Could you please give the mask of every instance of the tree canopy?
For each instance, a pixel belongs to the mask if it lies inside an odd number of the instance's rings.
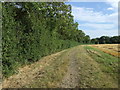
[[[3,3],[2,4],[2,24],[3,28],[2,33],[2,47],[3,47],[2,51],[3,75],[6,77],[11,75],[16,72],[16,68],[19,66],[33,62],[37,61],[38,60],[42,57],[61,50],[77,45],[81,43],[89,43],[90,39],[90,37],[83,32],[84,31],[78,29],[78,23],[74,21],[73,17],[71,13],[71,6],[66,4],[62,2],[13,2],[5,2]]]
[[[115,36],[111,37],[107,36],[100,36],[102,37],[98,38],[91,39],[91,42],[97,44],[120,44],[120,36]]]

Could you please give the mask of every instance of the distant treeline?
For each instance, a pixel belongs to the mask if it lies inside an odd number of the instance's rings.
[[[81,43],[90,43],[90,37],[83,32],[82,30],[78,30],[78,23],[74,21],[73,17],[71,14],[71,6],[66,4],[62,2],[23,2],[25,3],[19,2],[4,2],[2,5],[2,32],[2,45],[3,49],[2,50],[2,58],[3,72],[3,76],[7,77],[11,75],[16,72],[16,68],[22,65],[37,61],[38,60],[42,57],[61,50],[72,47],[73,46],[78,45]]]
[[[91,39],[91,43],[98,44],[120,44],[120,36],[115,36],[111,37],[107,36],[100,36],[102,37],[98,38]]]

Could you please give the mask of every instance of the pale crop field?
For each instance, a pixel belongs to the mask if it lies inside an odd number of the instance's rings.
[[[116,57],[120,57],[120,48],[119,50],[120,46],[119,44],[98,44],[96,45],[89,45],[96,48],[97,48],[102,51],[111,55],[115,56]]]

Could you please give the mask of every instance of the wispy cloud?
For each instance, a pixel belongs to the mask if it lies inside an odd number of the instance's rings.
[[[83,28],[87,28],[83,31],[87,33],[85,34],[89,34],[92,37],[106,35],[110,36],[117,35],[118,31],[118,8],[117,10],[118,6],[118,2],[114,2],[114,0],[110,1],[111,0],[106,0],[106,3],[110,5],[112,7],[108,7],[107,11],[108,10],[110,10],[114,11],[113,13],[109,14],[104,14],[103,11],[95,11],[94,8],[90,8],[80,7],[72,6],[72,13],[74,17],[75,20],[79,22],[79,25],[80,29]],[[80,22],[85,22],[83,23]],[[97,35],[96,33],[97,31]]]
[[[94,38],[104,36],[111,36],[118,35],[118,31],[114,29],[112,30],[106,31],[108,30],[101,29],[103,30],[95,30],[97,31],[91,30],[84,30],[85,33],[91,36],[91,38]]]
[[[84,21],[89,22],[102,23],[104,22],[109,23],[107,22],[111,23],[115,22],[113,23],[117,22],[114,20],[117,20],[117,14],[118,16],[117,12],[110,14],[103,14],[102,11],[96,12],[92,9],[89,9],[84,7],[80,7],[72,6],[72,13],[74,16],[75,20]]]
[[[111,8],[107,8],[107,10],[114,10],[114,8],[110,7]]]
[[[118,3],[120,0],[105,0],[107,4],[111,5],[112,9],[113,7],[116,12],[118,9]]]

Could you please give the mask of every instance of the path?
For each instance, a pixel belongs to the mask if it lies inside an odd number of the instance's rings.
[[[117,86],[117,85],[111,77],[104,74],[101,70],[98,63],[93,59],[91,58],[83,47],[84,46],[75,46],[77,47],[70,48],[54,54],[44,57],[40,60],[39,61],[32,64],[19,69],[19,73],[10,77],[3,82],[3,88],[18,88],[25,87],[44,88],[44,87],[51,88],[57,88],[55,87],[64,88],[73,88],[78,87],[83,88],[87,88],[91,87],[98,88],[106,87],[111,88],[116,88]]]
[[[62,83],[60,85],[61,88],[69,88],[78,87],[79,82],[79,78],[78,80],[79,76],[78,70],[77,57],[76,56],[78,52],[76,51],[73,50],[75,49],[71,50],[71,52],[69,54],[69,61],[70,59],[69,63],[68,70],[62,81]]]

